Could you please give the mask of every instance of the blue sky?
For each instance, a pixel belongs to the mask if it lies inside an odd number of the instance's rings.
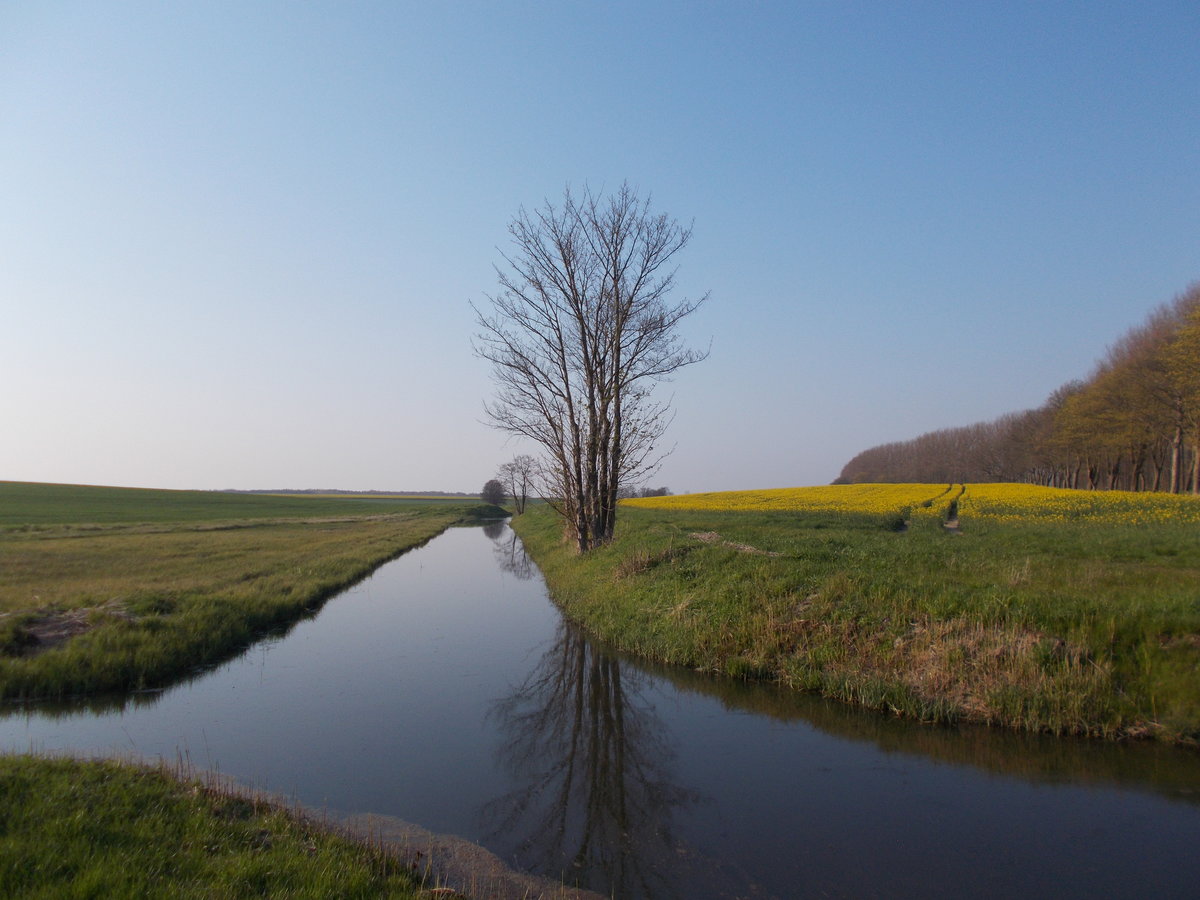
[[[660,388],[677,410],[668,440],[677,447],[654,482],[689,492],[827,483],[862,448],[1038,405],[1065,380],[1085,376],[1107,345],[1200,277],[1200,8],[1196,3],[826,3],[7,3],[0,13],[0,479],[190,488],[475,489],[521,447],[483,424],[482,404],[491,389],[486,365],[471,355],[472,301],[486,302],[515,211],[561,197],[565,185],[603,190],[627,181],[695,232],[678,272],[679,296],[713,295],[685,332],[712,356]]]

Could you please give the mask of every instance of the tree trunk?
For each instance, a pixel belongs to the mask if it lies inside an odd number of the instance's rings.
[[[1172,436],[1170,462],[1170,482],[1168,490],[1172,493],[1179,493],[1180,489],[1182,453],[1182,429],[1177,425]]]
[[[1200,426],[1198,426],[1192,450],[1193,454],[1192,467],[1192,494],[1200,494]]]

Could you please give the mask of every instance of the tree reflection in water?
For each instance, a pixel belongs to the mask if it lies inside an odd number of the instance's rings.
[[[640,696],[644,679],[637,674],[624,677],[618,659],[595,648],[578,630],[562,622],[555,641],[523,684],[510,696],[498,702],[490,713],[506,740],[498,756],[521,786],[483,806],[484,824],[500,842],[512,846],[511,857],[519,866],[618,897],[671,897],[682,852],[671,835],[671,818],[678,809],[697,801],[699,796],[671,783],[669,767],[675,756],[654,708]]]
[[[508,528],[506,522],[501,522],[495,534],[489,530],[490,524],[485,527],[485,534],[494,541],[493,551],[497,563],[501,570],[508,573],[521,580],[531,580],[537,571],[532,561],[527,555],[521,542],[515,532]]]
[[[507,523],[507,519],[496,519],[485,522],[482,526],[485,536],[494,541],[501,537],[505,532]]]

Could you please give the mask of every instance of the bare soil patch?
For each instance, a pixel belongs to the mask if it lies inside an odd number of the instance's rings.
[[[777,557],[781,555],[779,552],[762,550],[746,544],[725,540],[718,532],[698,532],[689,534],[692,538],[707,544],[714,544],[730,548],[743,553],[772,557]]]
[[[133,619],[119,599],[98,606],[78,608],[69,610],[37,610],[19,626],[25,638],[22,644],[20,656],[34,656],[59,646],[76,636],[94,628],[107,618]],[[21,614],[17,613],[0,614],[0,619]]]

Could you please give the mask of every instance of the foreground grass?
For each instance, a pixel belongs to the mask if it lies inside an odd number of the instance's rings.
[[[959,534],[948,533],[936,518],[916,519],[907,531],[894,531],[894,516],[827,511],[756,512],[625,507],[614,543],[582,558],[570,552],[551,513],[535,509],[513,522],[566,614],[619,647],[653,659],[741,677],[764,678],[878,709],[932,721],[977,721],[1022,729],[1109,737],[1144,736],[1200,744],[1200,536],[1192,523],[1104,524],[973,521]]]
[[[0,896],[11,898],[79,898],[92,897],[233,898],[270,896],[296,898],[415,898],[423,895],[411,873],[397,860],[366,844],[341,838],[329,830],[271,804],[213,789],[196,780],[178,779],[165,771],[112,762],[0,755]]]
[[[363,501],[277,497],[8,484],[0,495],[11,502],[6,517],[28,519],[0,529],[0,700],[34,700],[155,688],[228,658],[268,631],[290,625],[387,560],[426,541],[454,523],[497,512],[494,508],[464,504]]]

